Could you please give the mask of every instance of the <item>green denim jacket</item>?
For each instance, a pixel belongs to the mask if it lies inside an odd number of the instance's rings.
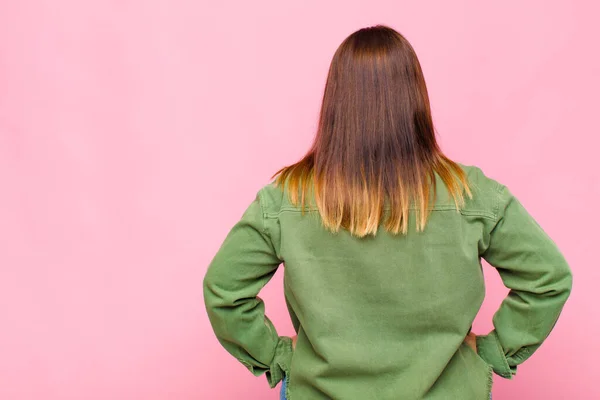
[[[356,238],[344,230],[335,235],[322,228],[318,210],[313,206],[304,215],[288,201],[287,194],[272,182],[262,187],[236,224],[231,229],[209,266],[203,281],[204,300],[211,325],[221,345],[257,377],[264,373],[271,389],[285,377],[287,400],[352,399],[362,400],[435,399],[488,400],[494,373],[511,380],[518,367],[537,350],[553,328],[571,291],[573,273],[559,248],[506,186],[487,176],[478,167],[458,164],[467,172],[474,196],[459,213],[438,175],[437,196],[424,232],[415,232],[415,209],[410,212],[408,236],[392,236],[381,227],[375,237]],[[486,294],[481,258],[497,270],[509,292],[494,315],[492,331],[476,338],[477,353],[464,341]],[[273,276],[280,264],[284,265],[284,296],[298,338],[294,349],[291,337],[279,335],[264,310],[264,303],[257,293]]]

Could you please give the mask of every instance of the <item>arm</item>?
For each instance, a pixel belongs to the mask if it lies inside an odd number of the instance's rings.
[[[209,266],[203,281],[203,291],[206,308],[211,325],[221,345],[252,372],[256,376],[265,373],[269,385],[272,389],[282,378],[289,365],[292,349],[292,338],[285,336],[279,336],[271,321],[265,316],[263,300],[257,295],[262,287],[272,278],[281,262],[274,250],[268,231],[259,190],[256,197],[230,231]]]
[[[510,380],[517,371],[517,366],[530,357],[539,347],[554,327],[571,290],[572,284],[572,273],[567,262],[555,243],[545,232],[506,186],[498,185],[497,221],[489,233],[489,245],[481,255],[489,264],[497,269],[503,282],[510,290],[493,317],[494,329],[487,335],[477,336],[476,341],[478,351],[482,358],[491,364],[495,373]]]

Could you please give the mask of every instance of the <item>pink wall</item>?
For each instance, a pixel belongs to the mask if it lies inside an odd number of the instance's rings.
[[[597,249],[600,193],[597,116],[600,66],[597,50],[597,7],[593,1],[529,1],[487,2],[327,1],[283,2],[149,1],[5,0],[0,2],[0,394],[2,400],[94,400],[277,399],[278,391],[269,389],[264,377],[256,378],[219,346],[207,321],[202,300],[201,281],[206,267],[231,226],[276,169],[301,157],[312,139],[327,69],[335,49],[348,34],[363,26],[385,22],[405,34],[418,51],[427,79],[440,141],[447,154],[461,162],[476,165],[511,188],[563,250],[574,271],[574,290],[552,335],[511,381],[495,376],[494,399],[600,399],[597,357],[599,350],[598,263],[590,254]],[[263,292],[268,314],[282,334],[293,334],[283,301],[281,268]],[[491,316],[507,291],[492,268],[485,266],[489,294],[473,328],[477,334],[491,330]]]

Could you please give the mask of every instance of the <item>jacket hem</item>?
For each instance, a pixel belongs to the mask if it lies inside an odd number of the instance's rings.
[[[285,336],[280,336],[275,350],[275,354],[269,368],[265,374],[270,388],[274,388],[284,377],[289,372],[289,368],[291,361],[291,357],[293,349],[292,346],[292,341],[291,337]]]

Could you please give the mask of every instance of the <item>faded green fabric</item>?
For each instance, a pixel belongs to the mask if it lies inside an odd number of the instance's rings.
[[[459,164],[468,175],[474,195],[459,212],[438,175],[435,201],[424,232],[415,232],[415,208],[411,209],[408,236],[393,236],[380,227],[376,237],[356,238],[344,230],[334,235],[323,228],[318,212],[313,205],[304,215],[288,201],[287,194],[271,182],[262,187],[227,236],[208,267],[203,283],[205,304],[210,322],[221,345],[256,376],[264,374],[270,387],[274,388],[287,374],[287,400],[360,400],[435,399],[488,400],[494,373],[511,380],[520,365],[537,350],[552,330],[571,291],[573,274],[561,251],[506,186],[487,176],[478,167]],[[484,299],[485,290],[481,258],[495,268],[510,291],[493,317],[493,330],[486,335],[477,337],[478,352],[474,351],[464,340]],[[284,268],[284,293],[291,320],[298,336],[294,350],[289,336],[280,336],[265,312],[264,303],[258,294],[281,264]]]

